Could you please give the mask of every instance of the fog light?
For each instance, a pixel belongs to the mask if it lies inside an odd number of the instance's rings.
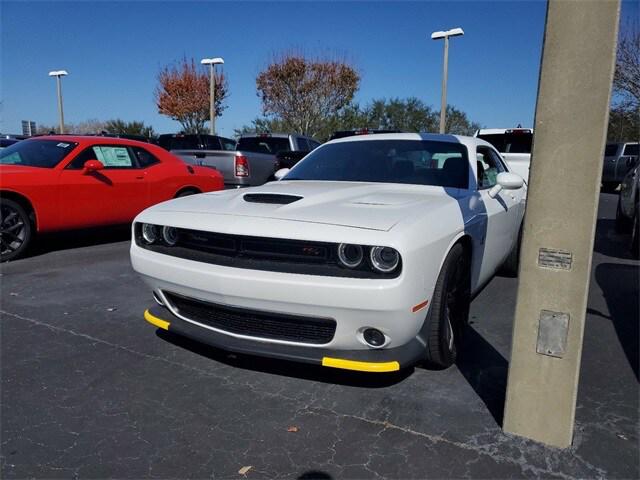
[[[142,228],[142,236],[145,241],[149,244],[153,243],[157,240],[158,236],[158,230],[156,226],[152,224],[143,223]]]
[[[373,328],[369,328],[363,331],[363,337],[366,343],[373,347],[379,347],[383,346],[386,340],[384,334],[380,331]]]
[[[339,244],[338,251],[338,257],[341,263],[345,266],[349,268],[355,268],[360,265],[363,259],[363,250],[360,245],[348,244]]]
[[[178,240],[178,230],[174,227],[168,226],[164,226],[162,230],[163,239],[167,245],[172,246],[176,244]]]

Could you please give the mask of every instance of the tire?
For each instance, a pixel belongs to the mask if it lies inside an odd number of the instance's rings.
[[[521,225],[518,233],[518,237],[508,256],[504,262],[500,269],[500,274],[506,277],[515,278],[518,276],[519,262],[522,238],[522,234],[523,226]]]
[[[468,320],[470,297],[470,264],[469,257],[462,244],[455,244],[447,255],[435,286],[432,302],[426,317],[424,327],[426,348],[425,357],[425,362],[428,367],[447,368],[455,363],[462,334]]]
[[[0,261],[3,262],[12,260],[18,258],[25,253],[31,241],[33,234],[33,225],[28,214],[20,204],[12,200],[4,198],[0,198]]]
[[[630,233],[632,226],[632,219],[627,218],[622,212],[621,205],[621,198],[619,197],[617,206],[615,222],[615,228],[616,232],[621,233]]]
[[[179,194],[176,194],[175,198],[179,198],[188,196],[200,193],[200,192],[194,189],[186,189],[184,190],[177,193]]]
[[[640,205],[636,204],[632,225],[631,234],[631,253],[632,257],[636,259],[640,258],[640,221],[639,217],[640,213],[639,211]]]

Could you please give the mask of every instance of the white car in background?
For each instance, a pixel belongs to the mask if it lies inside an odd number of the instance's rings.
[[[518,128],[502,129],[504,128],[481,129],[475,132],[474,136],[482,139],[492,144],[500,153],[503,158],[514,172],[521,176],[527,183],[528,181],[532,149],[533,133],[533,129],[516,127]]]
[[[422,361],[444,368],[455,362],[459,336],[467,322],[470,298],[504,265],[514,273],[517,269],[518,248],[526,188],[521,177],[512,173],[489,143],[473,137],[426,134],[380,134],[337,139],[318,147],[279,181],[243,190],[230,190],[186,197],[159,204],[144,211],[134,220],[131,263],[150,287],[158,304],[145,312],[145,318],[154,325],[225,350],[346,369],[377,372],[395,371]]]

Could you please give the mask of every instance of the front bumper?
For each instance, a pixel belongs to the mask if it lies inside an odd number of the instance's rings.
[[[145,311],[144,317],[148,322],[157,327],[192,339],[219,349],[231,352],[305,363],[334,368],[367,372],[391,372],[412,366],[421,361],[424,357],[425,344],[418,337],[399,347],[385,349],[355,350],[338,350],[327,348],[309,348],[293,345],[285,345],[229,336],[209,329],[203,328],[179,318],[165,307],[161,306],[155,306]]]

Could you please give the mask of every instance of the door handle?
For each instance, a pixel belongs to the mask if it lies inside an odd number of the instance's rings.
[[[145,178],[145,176],[143,175],[139,175],[135,177],[136,179],[141,180]]]

